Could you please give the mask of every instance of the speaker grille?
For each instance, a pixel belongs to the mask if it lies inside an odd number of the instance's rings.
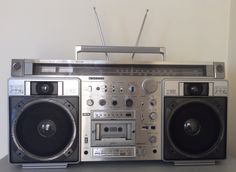
[[[32,155],[40,157],[51,157],[61,152],[72,142],[75,130],[75,123],[73,118],[69,111],[64,106],[52,101],[47,101],[38,101],[25,106],[22,110],[19,116],[16,120],[14,127],[15,129],[13,134],[21,147]]]
[[[200,154],[208,151],[216,144],[218,139],[219,139],[222,128],[219,117],[218,113],[213,108],[208,105],[201,102],[191,102],[183,105],[178,108],[174,111],[170,120],[169,121],[169,136],[175,146],[180,150],[188,154]]]
[[[227,115],[227,97],[176,97],[166,96],[164,100],[164,156],[163,156],[165,160],[171,160],[175,161],[182,160],[204,160],[225,159],[226,155],[226,137]]]

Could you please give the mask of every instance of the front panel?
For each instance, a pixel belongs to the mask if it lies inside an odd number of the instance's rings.
[[[17,59],[12,61],[12,76],[16,76],[19,80],[9,80],[9,96],[28,97],[37,95],[39,91],[36,85],[41,85],[42,89],[39,96],[45,97],[44,91],[49,92],[51,96],[75,96],[81,93],[80,102],[73,106],[79,109],[78,118],[81,124],[78,128],[80,137],[77,147],[80,151],[80,160],[84,162],[91,161],[116,161],[139,160],[162,160],[175,162],[184,161],[196,161],[200,162],[208,160],[224,159],[226,155],[226,130],[227,96],[228,86],[226,81],[221,80],[224,76],[224,63],[194,64],[156,63],[147,63],[143,64],[137,63],[114,63],[110,62],[92,63],[80,61],[52,60],[19,60]],[[188,108],[189,105],[194,108],[202,110],[198,114],[214,114],[209,116],[216,121],[211,131],[215,128],[220,128],[215,135],[221,136],[220,140],[212,138],[212,144],[216,145],[209,154],[191,155],[181,150],[182,141],[187,137],[178,137],[178,128],[190,137],[197,135],[200,131],[199,127],[204,118],[196,118],[172,119],[182,122],[180,126],[170,125],[169,119],[176,114],[182,114],[182,111],[189,110],[189,116],[192,108]],[[52,86],[58,88],[52,91],[44,83],[48,81],[51,81]],[[188,145],[189,150],[198,152],[198,145],[192,150],[191,143],[191,138]],[[72,78],[81,79],[81,83],[74,82]],[[40,78],[32,82],[30,77]],[[179,145],[172,142],[178,140]],[[186,127],[183,131],[184,126],[190,126],[190,128]],[[202,129],[206,130],[205,124]],[[36,164],[41,161],[35,160]],[[40,77],[44,77],[42,82]],[[195,107],[199,105],[200,109]],[[67,158],[64,162],[69,161]]]

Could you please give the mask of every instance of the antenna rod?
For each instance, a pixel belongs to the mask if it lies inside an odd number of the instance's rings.
[[[96,9],[96,7],[93,7],[96,19],[98,28],[101,41],[103,46],[105,46],[105,41],[102,30],[100,22]],[[109,59],[108,53],[105,53],[105,54],[107,58],[108,61]]]
[[[139,44],[139,43],[141,36],[145,23],[147,16],[147,15],[149,11],[149,9],[147,9],[144,17],[142,23],[138,36],[137,40],[136,41],[135,46],[138,46]],[[135,55],[135,53],[133,53],[132,56],[132,61]]]

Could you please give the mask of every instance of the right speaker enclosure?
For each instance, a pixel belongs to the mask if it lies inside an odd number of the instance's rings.
[[[211,160],[226,159],[226,147],[227,105],[227,97],[205,96],[165,96],[164,99],[164,160],[169,161],[204,160]]]

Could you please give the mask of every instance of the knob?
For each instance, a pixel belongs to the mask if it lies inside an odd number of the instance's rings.
[[[158,86],[156,81],[152,79],[147,79],[142,82],[142,87],[144,91],[148,94],[151,94],[157,91]]]
[[[106,100],[104,99],[100,99],[99,102],[100,105],[103,106],[106,104]]]
[[[151,136],[149,139],[150,143],[156,143],[157,139],[156,136]]]
[[[223,73],[224,71],[224,65],[220,64],[219,63],[216,67],[216,71],[219,73]]]
[[[157,118],[157,113],[156,112],[152,112],[149,114],[149,118],[152,120],[156,120]]]
[[[115,106],[118,104],[117,100],[112,100],[112,105]]]
[[[133,100],[129,98],[129,99],[126,100],[126,105],[127,107],[131,107],[133,104]]]
[[[87,101],[87,105],[90,106],[91,106],[95,103],[94,102],[92,99],[88,99]]]

